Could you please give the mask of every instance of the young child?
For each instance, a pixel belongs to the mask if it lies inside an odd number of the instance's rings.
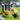
[[[12,10],[11,8],[12,14],[16,19],[19,15],[17,10],[13,8]]]

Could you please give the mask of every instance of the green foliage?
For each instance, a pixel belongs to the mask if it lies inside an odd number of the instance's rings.
[[[4,19],[7,20],[20,20],[20,9],[19,11],[20,7],[16,7],[18,8],[14,8],[17,9],[19,13],[19,17],[18,18],[14,18],[12,15],[12,12],[10,11],[8,11],[9,17]],[[9,14],[9,12],[10,12],[10,13]]]
[[[19,2],[19,0],[14,0],[17,2]]]

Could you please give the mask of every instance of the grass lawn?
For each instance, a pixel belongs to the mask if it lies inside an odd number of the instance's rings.
[[[12,15],[12,12],[11,11],[7,11],[8,15],[9,13],[8,18],[5,18],[5,20],[20,20],[20,7],[18,7],[14,9],[17,9],[19,13],[19,17],[18,18],[14,18]],[[1,8],[1,10],[2,10],[2,9]]]
[[[14,9],[17,9],[19,13],[19,17],[18,18],[14,18],[12,15],[12,12],[10,11],[8,11],[9,15],[9,17],[4,19],[7,20],[20,20],[20,7],[18,7]]]

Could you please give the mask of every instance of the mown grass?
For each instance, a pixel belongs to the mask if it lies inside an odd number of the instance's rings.
[[[15,8],[17,7],[14,8],[17,9],[19,13],[19,17],[18,18],[14,18],[12,15],[12,12],[7,10],[8,15],[9,13],[8,18],[5,18],[5,20],[20,20],[20,7]],[[2,11],[2,7],[0,10]]]
[[[12,12],[10,11],[8,11],[9,17],[4,19],[7,20],[20,20],[20,7],[18,7],[14,9],[17,9],[19,13],[19,17],[18,18],[14,18],[12,15]]]

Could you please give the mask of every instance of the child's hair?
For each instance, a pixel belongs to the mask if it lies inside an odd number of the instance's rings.
[[[10,11],[15,11],[13,9]]]

